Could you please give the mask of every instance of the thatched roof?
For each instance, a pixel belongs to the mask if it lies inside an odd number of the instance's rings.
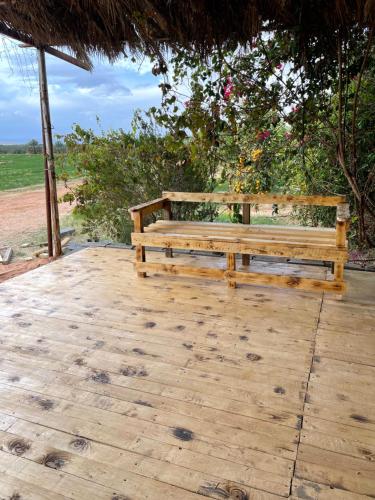
[[[215,44],[246,43],[263,27],[293,30],[303,34],[303,40],[310,41],[316,36],[327,37],[340,26],[347,27],[355,25],[375,26],[375,0],[150,0],[0,0],[0,30],[12,29],[23,37],[30,36],[37,45],[69,46],[77,56],[85,58],[89,54],[99,53],[112,59],[126,51],[139,51],[151,53],[160,53],[168,46],[193,47],[207,54]]]

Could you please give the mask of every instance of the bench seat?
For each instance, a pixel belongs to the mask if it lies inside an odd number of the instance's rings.
[[[160,220],[145,227],[144,231],[148,233],[153,233],[175,235],[188,235],[224,238],[245,238],[251,240],[263,240],[283,242],[289,242],[313,244],[321,244],[336,247],[336,233],[334,228],[319,228],[296,226],[268,225],[256,225],[232,223],[204,222],[178,221]]]

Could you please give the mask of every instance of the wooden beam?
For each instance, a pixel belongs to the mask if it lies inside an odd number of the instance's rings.
[[[64,53],[59,50],[49,46],[45,46],[41,48],[46,52],[69,63],[88,71],[92,70],[92,65],[86,62],[80,60],[68,54]],[[22,43],[27,47],[33,47],[39,49],[40,47],[33,40],[29,35],[22,34],[15,30],[4,25],[4,23],[0,23],[0,33]]]
[[[227,270],[231,272],[234,272],[236,268],[236,254],[234,253],[228,253],[227,256]],[[231,288],[236,288],[236,284],[235,280],[229,279],[227,280],[228,284],[228,287]]]
[[[203,278],[220,279],[224,279],[224,270],[220,269],[200,267],[196,267],[180,265],[171,264],[155,263],[144,263],[136,262],[135,267],[138,272],[167,273],[165,274],[180,276],[190,276]]]
[[[145,216],[156,211],[161,210],[163,209],[167,200],[167,199],[163,197],[164,198],[160,198],[129,208],[129,211],[133,219],[133,215],[138,212],[141,212],[143,216]]]
[[[346,287],[345,283],[342,281],[331,281],[292,276],[263,274],[258,273],[231,271],[226,271],[224,274],[227,280],[246,284],[267,285],[271,285],[280,287],[302,289],[310,291],[317,291],[321,290],[338,293],[344,292]]]
[[[132,213],[132,216],[134,224],[134,228],[135,232],[139,233],[139,234],[143,232],[143,219],[142,212],[138,211]],[[138,244],[136,247],[136,256],[135,254],[136,264],[145,262],[145,248],[142,244]],[[145,272],[139,272],[138,271],[138,277],[143,278],[147,277]]]
[[[225,192],[219,193],[201,193],[179,192],[172,192],[164,191],[162,195],[172,201],[183,202],[198,202],[196,203],[208,202],[225,204],[238,203],[269,204],[277,203],[281,204],[302,205],[331,206],[336,206],[346,201],[346,196],[321,196],[285,195],[269,193],[261,194],[252,194],[230,193]]]
[[[48,256],[51,257],[53,256],[53,236],[51,214],[51,203],[49,182],[48,165],[46,150],[46,145],[45,136],[43,132],[42,133],[43,159],[44,172],[45,194],[46,215],[47,231],[47,238]],[[41,109],[41,122],[43,125],[43,115]]]
[[[69,63],[87,71],[91,71],[92,67],[92,65],[78,59],[68,54],[64,53],[59,50],[49,46],[45,47],[44,48],[45,52]]]
[[[266,255],[291,258],[298,258],[314,260],[322,260],[342,262],[343,263],[347,261],[347,252],[346,248],[340,249],[327,245],[313,245],[298,243],[282,243],[259,240],[252,240],[244,238],[222,237],[214,237],[190,235],[177,235],[150,233],[140,233],[134,232],[131,236],[133,245],[144,245],[154,247],[199,250],[214,252],[237,253],[243,254]]]
[[[45,54],[43,49],[38,49],[39,86],[40,90],[40,99],[42,122],[43,137],[45,148],[48,170],[48,179],[50,200],[54,253],[55,258],[62,254],[60,232],[59,215],[58,206],[56,180],[54,157],[52,135],[52,131],[49,104],[48,88],[45,61]]]
[[[171,203],[168,199],[164,203],[164,209],[163,207],[164,215],[164,219],[170,221],[174,218],[173,217]],[[173,252],[172,248],[167,248],[165,252],[166,252],[166,257],[171,258],[173,257]]]

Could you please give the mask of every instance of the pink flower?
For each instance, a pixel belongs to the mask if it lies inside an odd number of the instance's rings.
[[[285,132],[284,136],[286,138],[284,139],[290,140],[292,138],[292,134],[289,132]]]
[[[256,139],[261,142],[262,142],[268,138],[271,134],[271,132],[267,130],[263,131],[261,131],[257,133]]]
[[[275,66],[276,68],[277,69],[281,70],[283,68],[283,64],[280,63]]]
[[[226,82],[224,86],[224,100],[229,100],[230,97],[233,91],[234,87],[232,80],[232,79],[229,75],[226,80]]]
[[[184,102],[184,106],[187,108],[189,108],[191,106],[191,102],[192,101],[188,100]]]
[[[293,106],[292,108],[292,112],[295,113],[299,112],[300,108],[297,106]]]

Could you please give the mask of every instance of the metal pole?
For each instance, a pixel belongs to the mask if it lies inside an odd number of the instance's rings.
[[[49,104],[48,90],[46,70],[45,59],[45,53],[44,48],[38,48],[38,55],[39,83],[43,136],[45,147],[45,156],[47,164],[47,168],[49,192],[51,215],[51,222],[53,241],[53,254],[56,258],[62,254],[60,231],[57,195],[56,181],[53,148],[52,131]]]

